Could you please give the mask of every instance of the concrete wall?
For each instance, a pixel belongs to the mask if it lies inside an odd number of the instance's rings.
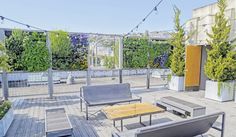
[[[202,50],[201,54],[202,52],[201,59],[201,63],[200,78],[200,90],[205,90],[205,88],[207,77],[205,74],[204,69],[205,64],[207,57],[207,53],[206,49],[209,47],[206,46],[202,46]]]
[[[218,8],[216,3],[214,4],[213,4],[198,8],[193,10],[192,17],[186,24],[186,28],[187,32],[190,32],[195,30],[195,33],[188,42],[190,44],[204,45],[207,44],[207,43],[206,39],[208,38],[207,33],[207,32],[210,33],[211,32],[211,28],[215,21],[215,15],[218,11]],[[236,15],[235,11],[236,7],[236,0],[227,0],[228,7],[227,8],[225,13],[227,18],[228,18],[232,28],[230,36],[230,40],[234,38],[235,38],[236,32]]]

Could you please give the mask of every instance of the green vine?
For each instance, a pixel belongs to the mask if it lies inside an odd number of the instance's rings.
[[[171,73],[170,75],[169,73],[167,76],[167,81],[170,82],[172,77]]]
[[[218,82],[217,85],[218,83],[218,90],[217,95],[220,96],[221,96],[221,92],[222,82]]]
[[[219,82],[218,80],[218,90],[217,95],[220,96],[221,96],[221,92],[222,88],[228,88],[228,90],[226,91],[230,92],[232,91],[230,90],[235,91],[233,90],[232,89],[231,83],[225,82]],[[236,86],[234,82],[233,88],[234,90]]]
[[[150,43],[149,43],[147,38],[145,37],[136,38],[134,37],[129,37],[124,39],[124,50],[123,48],[124,56],[124,68],[143,68],[147,67],[147,64],[149,64],[151,68],[157,68],[162,67],[158,64],[154,63],[156,61],[154,61],[157,57],[162,55],[166,53],[170,53],[171,51],[171,45],[166,41],[150,41]],[[165,67],[169,67],[168,64],[169,66],[168,62],[166,62]],[[150,54],[150,58],[148,58],[148,51]],[[167,61],[169,59],[168,57]]]
[[[7,71],[10,70],[10,67],[8,63],[9,58],[7,54],[6,53],[6,49],[4,45],[2,44],[4,43],[0,43],[0,71],[3,70]]]

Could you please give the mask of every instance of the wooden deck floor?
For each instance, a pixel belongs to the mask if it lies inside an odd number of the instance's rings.
[[[107,125],[102,122],[101,122],[96,118],[91,117],[91,120],[87,121],[86,121],[84,117],[84,113],[81,113],[79,107],[79,101],[78,97],[74,96],[58,96],[52,100],[45,98],[23,99],[19,99],[15,101],[14,105],[15,113],[15,119],[12,124],[7,134],[8,137],[40,137],[45,136],[45,127],[44,129],[45,121],[45,109],[47,108],[58,107],[63,107],[65,108],[71,122],[73,126],[73,136],[76,137],[87,137],[108,136],[108,131],[106,127],[108,127],[111,125]],[[112,131],[111,127],[109,131],[110,132]],[[100,118],[102,118],[101,115]]]
[[[40,137],[45,136],[45,108],[61,107],[65,108],[70,120],[73,127],[73,136],[76,137],[111,137],[112,132],[116,131],[117,132],[119,128],[119,122],[117,122],[117,128],[114,128],[112,123],[109,119],[108,120],[102,112],[94,114],[96,115],[91,115],[89,121],[85,120],[85,112],[80,112],[79,101],[78,96],[74,95],[65,95],[61,96],[56,96],[52,100],[45,97],[40,97],[28,99],[18,99],[14,101],[14,107],[15,119],[7,133],[7,137]],[[126,121],[125,129],[130,128],[128,129],[136,128],[143,125],[137,125],[138,119],[139,118]],[[100,108],[95,107],[90,109],[90,112],[93,113],[100,109]],[[148,122],[148,117],[142,119],[147,122]],[[155,115],[154,118],[155,120]]]
[[[93,114],[87,122],[85,119],[85,113],[80,111],[78,93],[76,94],[72,94],[56,95],[54,99],[51,100],[44,96],[36,96],[33,98],[28,98],[22,99],[10,98],[12,99],[16,99],[14,102],[14,108],[15,118],[12,124],[7,133],[7,137],[40,137],[45,136],[45,109],[55,107],[63,107],[65,108],[73,127],[73,137],[111,137],[111,132],[118,132],[119,126],[119,122],[116,122],[117,128],[114,128],[111,120],[107,119],[103,113],[96,113],[94,116]],[[142,97],[144,102],[148,102],[152,103],[164,96],[172,96],[207,107],[207,113],[211,113],[215,112],[224,111],[226,114],[225,137],[234,137],[236,133],[235,126],[236,128],[236,103],[232,102],[221,103],[209,100],[204,98],[204,92],[174,92],[166,90],[160,91],[150,91],[145,90],[141,91],[135,91],[135,93]],[[173,114],[168,112],[153,115],[153,119],[152,123],[157,124],[165,121],[170,119],[175,121],[182,120],[182,118]],[[139,122],[139,118],[132,118],[124,121],[124,130],[129,130],[141,127],[143,126]],[[214,130],[210,130],[209,132],[213,137],[219,136],[219,133]],[[142,117],[144,123],[148,124],[149,117]],[[93,113],[102,108],[95,108],[90,109],[90,112]]]

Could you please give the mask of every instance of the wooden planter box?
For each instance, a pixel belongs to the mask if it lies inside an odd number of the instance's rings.
[[[0,137],[2,137],[6,135],[7,131],[9,128],[14,118],[13,110],[14,109],[10,108],[3,118],[0,120]]]

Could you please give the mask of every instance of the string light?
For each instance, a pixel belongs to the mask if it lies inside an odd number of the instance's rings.
[[[157,11],[157,7],[154,7],[154,11]]]
[[[43,29],[41,29],[41,28],[30,25],[17,21],[3,16],[0,16],[1,19],[10,21],[11,22],[25,26],[28,28],[31,28],[45,32],[47,31]]]
[[[4,17],[0,16],[1,20],[1,24],[5,23],[4,22]]]
[[[156,16],[158,13],[157,7],[156,6],[154,9]]]
[[[161,0],[157,3],[158,4],[154,6],[156,7],[152,8],[152,9],[142,20],[137,24],[139,25],[136,25],[132,30],[131,28],[130,32],[129,32],[124,36],[127,36],[131,34],[135,29],[138,29],[141,24],[146,21],[149,16],[155,11],[157,11],[157,7],[164,1],[162,0]]]
[[[31,25],[24,23],[21,22],[13,19],[9,19],[11,18],[5,17],[0,15],[0,18],[3,23],[4,20],[8,20],[7,21],[15,23],[20,25],[25,26],[28,28],[29,28],[41,31],[45,33],[46,36],[46,33],[50,32],[51,33],[56,33],[55,31],[51,31],[44,29],[42,29],[42,28]],[[94,33],[87,33],[77,32],[79,33],[87,35],[91,35],[106,36],[112,36],[123,37],[123,35],[115,34],[108,34]]]

